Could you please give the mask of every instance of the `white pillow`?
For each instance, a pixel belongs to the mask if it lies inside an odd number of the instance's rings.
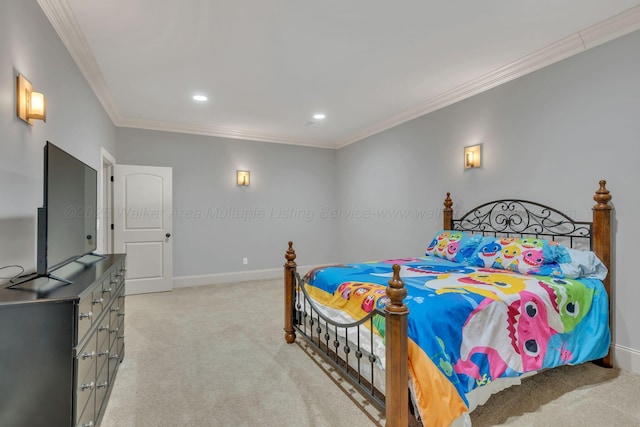
[[[587,278],[596,278],[602,280],[606,277],[608,272],[607,268],[596,255],[593,251],[585,251],[568,248],[566,248],[571,258],[571,262],[567,263],[559,263],[560,267],[565,277],[574,279],[582,277]]]

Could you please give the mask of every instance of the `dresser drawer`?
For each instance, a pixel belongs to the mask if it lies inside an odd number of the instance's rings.
[[[114,300],[110,310],[110,317],[111,317],[110,321],[111,325],[118,325],[124,322],[125,313],[125,309],[124,305],[125,301],[123,297],[119,297],[115,300]]]
[[[116,352],[117,352],[118,348],[117,344],[115,343],[119,341],[118,338],[121,335],[120,328],[116,326],[117,327],[112,327],[110,328],[109,341],[109,349],[111,353]]]
[[[107,307],[110,302],[113,298],[117,290],[118,284],[118,280],[115,276],[115,273],[112,273],[109,277],[102,282],[102,294],[104,301],[104,307]]]
[[[115,347],[113,351],[117,351],[118,352],[120,356],[119,360],[122,361],[122,359],[124,352],[124,341],[125,337],[124,330],[124,322],[122,322],[119,327],[118,329],[118,333],[116,334],[115,341],[113,344]]]
[[[93,420],[96,384],[96,362],[95,357],[83,359],[77,367],[82,368],[83,375],[78,377],[78,381],[76,385],[76,400],[77,414],[83,414],[79,420],[88,417],[88,419],[83,422],[88,422],[88,420]]]
[[[110,324],[113,328],[113,326],[117,326],[119,322],[119,318],[118,314],[120,313],[120,307],[118,303],[120,301],[116,298],[112,303],[111,307],[109,308]]]
[[[91,382],[95,382],[97,353],[96,341],[97,335],[94,334],[87,342],[81,351],[77,352],[76,359],[77,374],[76,378],[81,382],[86,380],[88,376],[92,376],[86,384]],[[77,384],[78,388],[79,388],[81,384]]]
[[[98,319],[103,309],[106,305],[104,303],[104,299],[102,291],[102,286],[100,285],[93,290],[92,295],[92,310],[94,322],[97,318]]]
[[[119,354],[115,348],[118,346],[114,346],[114,349],[110,352],[108,362],[108,369],[110,381],[113,382],[121,360],[120,353]]]
[[[125,306],[125,299],[124,295],[120,295],[118,298],[119,311],[118,314],[118,321],[121,326],[120,327],[120,328],[123,334],[124,332],[125,318],[126,313]]]
[[[97,350],[105,349],[108,350],[109,348],[109,338],[111,327],[110,320],[110,316],[104,316],[99,323],[96,330],[97,336]]]
[[[124,266],[124,263],[119,266],[118,265],[117,271],[115,276],[119,283],[119,285],[123,284],[125,279],[126,269]]]
[[[92,403],[91,405],[86,405],[84,409],[77,418],[76,427],[95,427],[95,413],[94,394],[93,389],[90,394],[90,399]]]
[[[93,380],[87,383],[82,382],[76,391],[77,411],[81,414],[78,418],[78,424],[82,422],[88,422],[89,420],[93,420],[95,411],[95,377]]]
[[[106,338],[99,344],[98,344],[96,360],[97,366],[97,373],[100,373],[101,369],[106,366],[108,358],[110,351],[109,341],[108,337],[104,337]]]
[[[96,413],[100,413],[103,407],[104,403],[104,399],[107,393],[110,383],[111,379],[109,375],[108,362],[107,358],[105,358],[104,363],[101,370],[99,366],[100,373],[97,379],[96,384],[95,397]]]
[[[90,292],[87,296],[81,299],[78,305],[78,331],[77,342],[81,342],[87,332],[91,327],[94,316],[92,309],[92,295]]]

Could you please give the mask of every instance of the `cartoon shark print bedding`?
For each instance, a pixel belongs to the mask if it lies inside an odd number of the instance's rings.
[[[392,274],[392,264],[401,264],[401,276],[409,293],[405,301],[408,307],[409,369],[415,402],[425,425],[448,425],[468,409],[467,393],[499,378],[520,376],[524,373],[567,364],[577,364],[601,358],[607,354],[610,341],[608,321],[608,297],[601,281],[596,279],[570,279],[557,276],[523,275],[513,271],[474,267],[435,257],[423,257],[331,266],[313,270],[306,275],[307,290],[318,303],[341,310],[355,320],[370,312],[376,307],[382,310],[387,300],[384,290]],[[375,331],[384,339],[384,322],[379,319],[373,323]]]

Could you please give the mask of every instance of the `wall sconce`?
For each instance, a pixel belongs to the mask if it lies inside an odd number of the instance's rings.
[[[33,89],[32,84],[21,75],[18,75],[17,80],[17,88],[16,93],[17,115],[19,118],[33,126],[33,120],[41,120],[46,122],[46,99],[42,93],[34,92]]]
[[[465,169],[481,167],[481,144],[477,144],[479,145],[469,146],[464,148],[464,165]]]
[[[237,185],[240,186],[249,186],[250,184],[250,171],[241,170],[237,170]]]

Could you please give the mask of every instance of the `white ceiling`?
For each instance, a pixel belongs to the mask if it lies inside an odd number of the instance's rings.
[[[116,126],[163,130],[313,146],[337,148],[465,98],[640,28],[640,0],[324,0],[316,2],[297,0],[37,0],[41,6]],[[198,105],[190,97],[197,92],[208,95],[209,101]],[[315,112],[326,113],[326,120],[313,120]]]

